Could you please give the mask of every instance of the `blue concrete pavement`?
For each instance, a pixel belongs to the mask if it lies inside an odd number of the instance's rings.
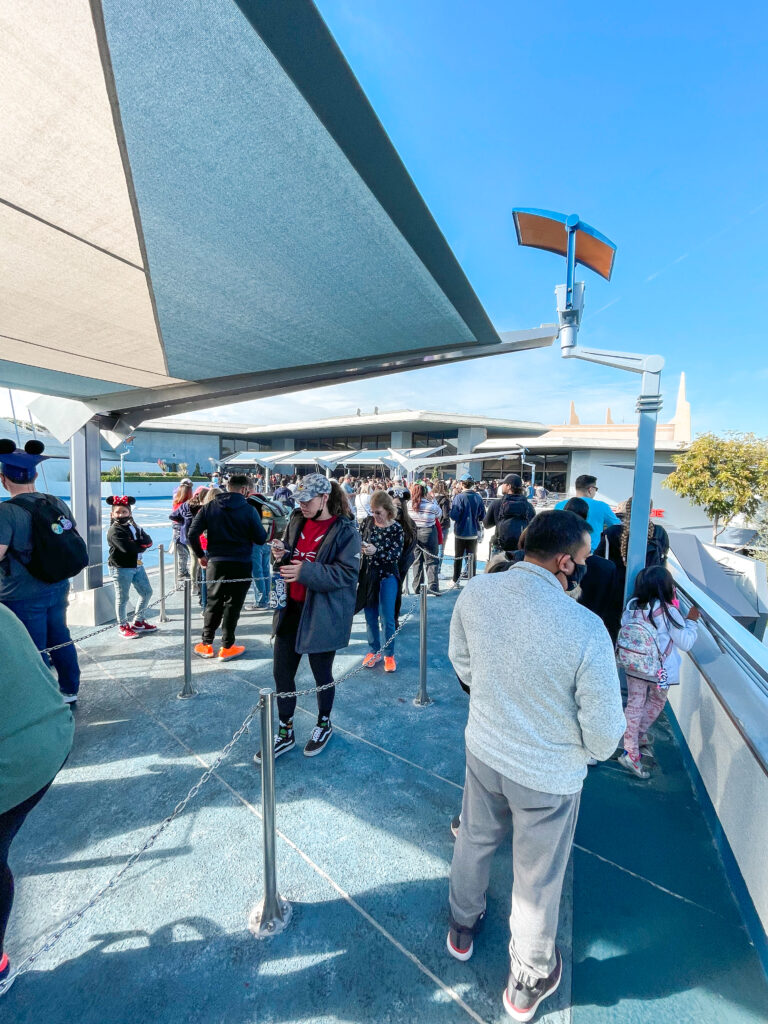
[[[500,998],[507,974],[507,921],[511,875],[508,843],[497,854],[488,897],[489,916],[471,961],[462,965],[446,955],[447,875],[453,846],[447,823],[460,806],[466,700],[447,661],[447,632],[454,594],[430,602],[429,688],[435,704],[416,709],[418,626],[415,616],[403,629],[395,675],[368,669],[339,686],[333,718],[336,733],[321,757],[303,758],[300,746],[277,761],[278,886],[295,911],[286,933],[261,943],[247,932],[247,916],[262,894],[260,776],[251,758],[259,742],[257,727],[247,733],[199,795],[121,882],[19,980],[0,1003],[0,1017],[18,1024],[127,1024],[193,1022],[499,1022],[506,1019]],[[589,772],[572,864],[564,891],[559,939],[567,961],[565,982],[537,1020],[591,1024],[609,1020],[754,1022],[768,1017],[768,991],[672,738],[663,723],[657,733],[658,775],[647,785],[630,778],[612,761]],[[259,687],[272,683],[267,614],[244,612],[237,638],[247,644],[248,656],[226,665],[194,661],[196,699],[178,702],[183,649],[178,597],[173,597],[173,620],[157,635],[126,643],[108,632],[82,645],[84,677],[74,752],[47,797],[29,818],[12,851],[18,896],[8,937],[8,954],[16,962],[106,882],[188,791],[256,703]],[[350,648],[337,659],[337,675],[358,664],[366,649],[364,623],[357,618]],[[303,744],[314,724],[314,697],[304,697],[296,717],[297,739]],[[312,685],[306,666],[297,682]]]

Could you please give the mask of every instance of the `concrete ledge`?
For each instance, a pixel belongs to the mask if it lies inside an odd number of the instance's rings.
[[[113,584],[109,582],[100,587],[84,591],[70,591],[68,608],[67,621],[70,626],[94,626],[104,624],[115,619],[115,597]]]

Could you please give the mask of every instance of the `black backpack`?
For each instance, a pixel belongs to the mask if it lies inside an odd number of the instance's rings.
[[[31,556],[25,567],[30,574],[42,582],[53,584],[78,575],[88,564],[89,559],[86,545],[73,523],[61,510],[50,495],[40,494],[22,494],[9,499],[30,513],[32,524],[31,534],[32,548]]]

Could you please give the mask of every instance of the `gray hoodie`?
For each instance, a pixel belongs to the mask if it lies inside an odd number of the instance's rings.
[[[506,572],[476,576],[470,580],[457,601],[450,626],[449,657],[460,679],[471,687],[469,717],[465,735],[467,748],[481,761],[521,785],[545,793],[566,795],[580,791],[590,756],[604,761],[613,753],[625,729],[615,657],[609,636],[600,618],[565,594],[558,579],[546,569],[528,562],[519,562]]]

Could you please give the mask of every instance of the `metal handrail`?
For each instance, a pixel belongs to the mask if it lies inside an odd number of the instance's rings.
[[[705,592],[690,579],[675,558],[670,554],[668,565],[674,576],[677,589],[684,609],[693,604],[700,610],[702,621],[716,647],[738,667],[745,678],[755,686],[751,692],[750,720],[747,724],[733,707],[732,702],[715,679],[709,665],[696,652],[696,646],[688,653],[763,771],[768,775],[768,659],[768,649],[746,629],[734,620]],[[755,711],[760,718],[755,721]],[[750,697],[748,692],[743,697]]]

